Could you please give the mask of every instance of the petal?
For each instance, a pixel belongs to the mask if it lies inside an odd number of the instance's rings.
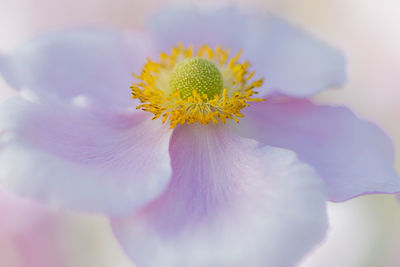
[[[38,205],[34,204],[22,199],[19,199],[0,190],[0,215],[2,219],[0,221],[0,230],[1,258],[0,262],[2,266],[12,266],[25,267],[29,266],[36,267],[47,267],[62,266],[62,262],[58,237],[58,227],[55,214],[46,211]],[[4,253],[8,250],[14,253]]]
[[[289,24],[283,20],[273,16],[270,16],[261,20],[254,21],[249,28],[245,40],[244,48],[246,52],[244,55],[253,63],[253,67],[257,74],[265,75],[265,82],[262,93],[266,94],[277,93],[282,93],[293,96],[300,97],[310,96],[329,87],[342,85],[346,81],[345,62],[344,55],[339,51],[305,33],[300,29]]]
[[[283,100],[272,100],[253,104],[243,112],[245,117],[240,122],[239,127],[235,126],[243,136],[253,138],[262,143],[292,150],[298,154],[299,158],[314,167],[327,186],[329,198],[333,201],[343,201],[362,194],[371,193],[391,193],[400,191],[400,180],[393,168],[393,152],[392,145],[388,137],[377,127],[371,123],[359,119],[350,111],[343,107],[320,106],[303,99],[289,99]]]
[[[15,97],[0,106],[0,165],[0,182],[8,189],[32,198],[57,205],[97,212],[115,213],[128,212],[145,204],[163,191],[169,180],[170,170],[168,150],[169,130],[153,121],[143,112],[116,114],[112,115],[70,105],[56,104],[52,105],[37,105]]]
[[[57,96],[67,100],[80,95],[88,96],[104,106],[112,105],[116,107],[132,103],[130,85],[133,81],[132,72],[138,73],[145,62],[146,56],[151,56],[151,42],[147,36],[141,33],[133,32],[120,32],[93,30],[82,30],[80,31],[68,31],[42,36],[27,42],[8,55],[0,57],[0,74],[13,86],[18,89],[29,89],[46,99],[52,99]]]
[[[319,180],[308,166],[299,162],[292,152],[265,146],[261,147],[255,141],[239,137],[223,126],[186,125],[177,128],[171,138],[170,151],[173,176],[170,184],[164,194],[130,218],[113,218],[112,223],[115,234],[132,260],[140,266],[230,266],[291,266],[323,238],[326,227],[325,216],[325,194]]]
[[[214,46],[220,44],[224,47],[230,47],[234,52],[243,49],[243,60],[250,60],[257,75],[265,78],[265,85],[261,90],[263,94],[280,93],[296,96],[307,96],[312,95],[331,86],[339,86],[345,82],[345,60],[342,53],[319,41],[299,29],[272,15],[264,15],[257,13],[245,13],[234,8],[222,8],[209,13],[191,8],[169,8],[158,13],[152,20],[152,28],[163,49],[168,49],[181,41],[185,45],[192,44],[196,45],[207,44]]]
[[[213,47],[219,44],[230,47],[234,51],[238,51],[241,47],[242,43],[241,34],[244,30],[246,25],[245,21],[238,20],[239,16],[235,8],[227,8],[206,12],[196,8],[187,6],[163,8],[151,18],[150,27],[158,41],[157,43],[162,49],[167,50],[176,45],[180,42],[185,45],[200,45],[207,44]]]

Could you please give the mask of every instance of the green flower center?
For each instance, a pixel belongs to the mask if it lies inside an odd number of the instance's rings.
[[[216,65],[212,62],[206,59],[198,57],[194,57],[185,59],[178,63],[173,69],[169,83],[171,88],[178,91],[183,99],[185,99],[193,95],[193,89],[201,96],[205,94],[210,100],[216,95],[220,95],[223,89],[223,80],[222,75]]]

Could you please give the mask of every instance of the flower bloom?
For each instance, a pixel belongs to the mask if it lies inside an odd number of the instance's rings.
[[[344,58],[339,52],[311,38],[299,30],[272,16],[263,17],[240,13],[233,9],[223,9],[210,13],[178,8],[164,11],[154,17],[148,32],[84,30],[59,33],[33,40],[1,58],[0,69],[3,76],[11,85],[21,90],[21,96],[5,101],[0,108],[0,182],[11,190],[45,202],[88,211],[103,212],[111,216],[114,233],[132,260],[140,266],[291,266],[322,239],[326,229],[325,200],[341,201],[366,193],[391,193],[400,191],[400,182],[393,168],[393,155],[390,141],[377,127],[356,117],[346,108],[315,105],[306,98],[330,86],[344,83]],[[133,83],[130,75],[136,73]]]

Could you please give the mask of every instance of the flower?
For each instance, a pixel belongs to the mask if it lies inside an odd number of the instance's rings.
[[[366,193],[391,193],[400,191],[400,182],[392,167],[393,157],[390,141],[377,127],[356,117],[346,108],[315,105],[306,98],[330,86],[344,83],[344,60],[341,53],[311,38],[304,33],[275,17],[244,14],[230,7],[206,14],[192,9],[177,8],[163,11],[154,17],[148,32],[86,30],[65,32],[37,38],[0,59],[0,70],[5,80],[21,91],[21,95],[2,104],[0,108],[0,182],[12,191],[55,205],[110,214],[114,233],[132,260],[140,266],[291,266],[323,238],[326,228],[325,205],[325,186],[329,200],[342,201]],[[233,55],[242,49],[242,57],[250,61],[256,75],[265,76],[265,83],[253,78],[248,64],[233,56],[233,61],[225,49],[229,46]],[[159,51],[168,51],[180,42],[170,55],[161,52],[159,63],[155,60]],[[129,90],[131,72],[137,73],[137,79]],[[152,59],[142,68],[146,57]]]

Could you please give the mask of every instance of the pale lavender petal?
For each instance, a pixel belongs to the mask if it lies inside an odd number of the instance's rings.
[[[343,201],[362,194],[371,193],[391,193],[400,191],[400,180],[393,167],[394,156],[391,141],[379,128],[373,124],[357,118],[348,108],[316,105],[307,100],[288,98],[279,100],[272,98],[262,103],[254,103],[243,111],[244,117],[236,127],[243,136],[255,139],[262,143],[292,150],[298,154],[299,158],[313,166],[327,185],[329,198],[333,201]]]
[[[206,12],[202,10],[187,6],[180,6],[161,9],[152,17],[150,23],[151,29],[157,39],[157,45],[162,49],[169,51],[172,46],[176,46],[180,42],[186,46],[191,44],[197,46],[207,44],[214,47],[219,44],[225,47],[229,46],[233,51],[237,51],[242,48],[243,41],[242,39],[245,32],[247,21],[238,14],[236,8],[225,8]]]
[[[250,59],[256,72],[265,75],[264,93],[282,93],[299,97],[310,96],[329,87],[342,85],[346,79],[344,55],[339,51],[305,33],[301,29],[291,25],[283,20],[273,16],[269,16],[263,20],[253,22],[245,39],[246,42],[244,46],[246,51],[245,55]]]
[[[139,112],[119,114],[111,114],[66,104],[40,105],[23,100],[19,98],[14,98],[0,105],[0,182],[10,190],[26,196],[56,205],[91,211],[115,214],[131,211],[147,203],[163,191],[170,178],[170,168],[168,150],[169,130],[156,121],[152,121],[150,114]]]
[[[64,99],[70,99],[82,95],[88,96],[106,108],[132,104],[130,86],[133,81],[132,73],[139,73],[142,66],[147,56],[153,56],[151,46],[152,42],[146,34],[135,32],[117,32],[102,30],[81,30],[79,31],[67,31],[41,36],[25,43],[7,55],[0,56],[0,73],[14,88],[32,90],[42,98],[51,100],[55,97],[60,97]]]
[[[260,92],[264,94],[269,94],[278,92],[296,96],[308,96],[332,86],[341,86],[345,81],[345,60],[343,55],[337,50],[305,33],[300,29],[291,25],[283,20],[269,14],[245,13],[235,8],[226,8],[208,12],[197,10],[193,8],[170,8],[159,12],[152,20],[153,30],[163,49],[167,49],[181,41],[185,45],[192,44],[196,45],[207,44],[214,46],[220,44],[224,47],[231,47],[234,52],[243,49],[243,60],[250,60],[257,75],[265,78],[265,83]]]
[[[125,250],[134,262],[143,267],[204,266],[253,266],[291,266],[323,238],[326,227],[325,214],[325,195],[322,184],[311,168],[299,162],[293,152],[266,146],[260,146],[258,142],[237,136],[226,127],[211,125],[185,125],[177,128],[171,138],[170,151],[173,176],[170,185],[163,195],[130,218],[112,218],[112,225],[115,233]]]

